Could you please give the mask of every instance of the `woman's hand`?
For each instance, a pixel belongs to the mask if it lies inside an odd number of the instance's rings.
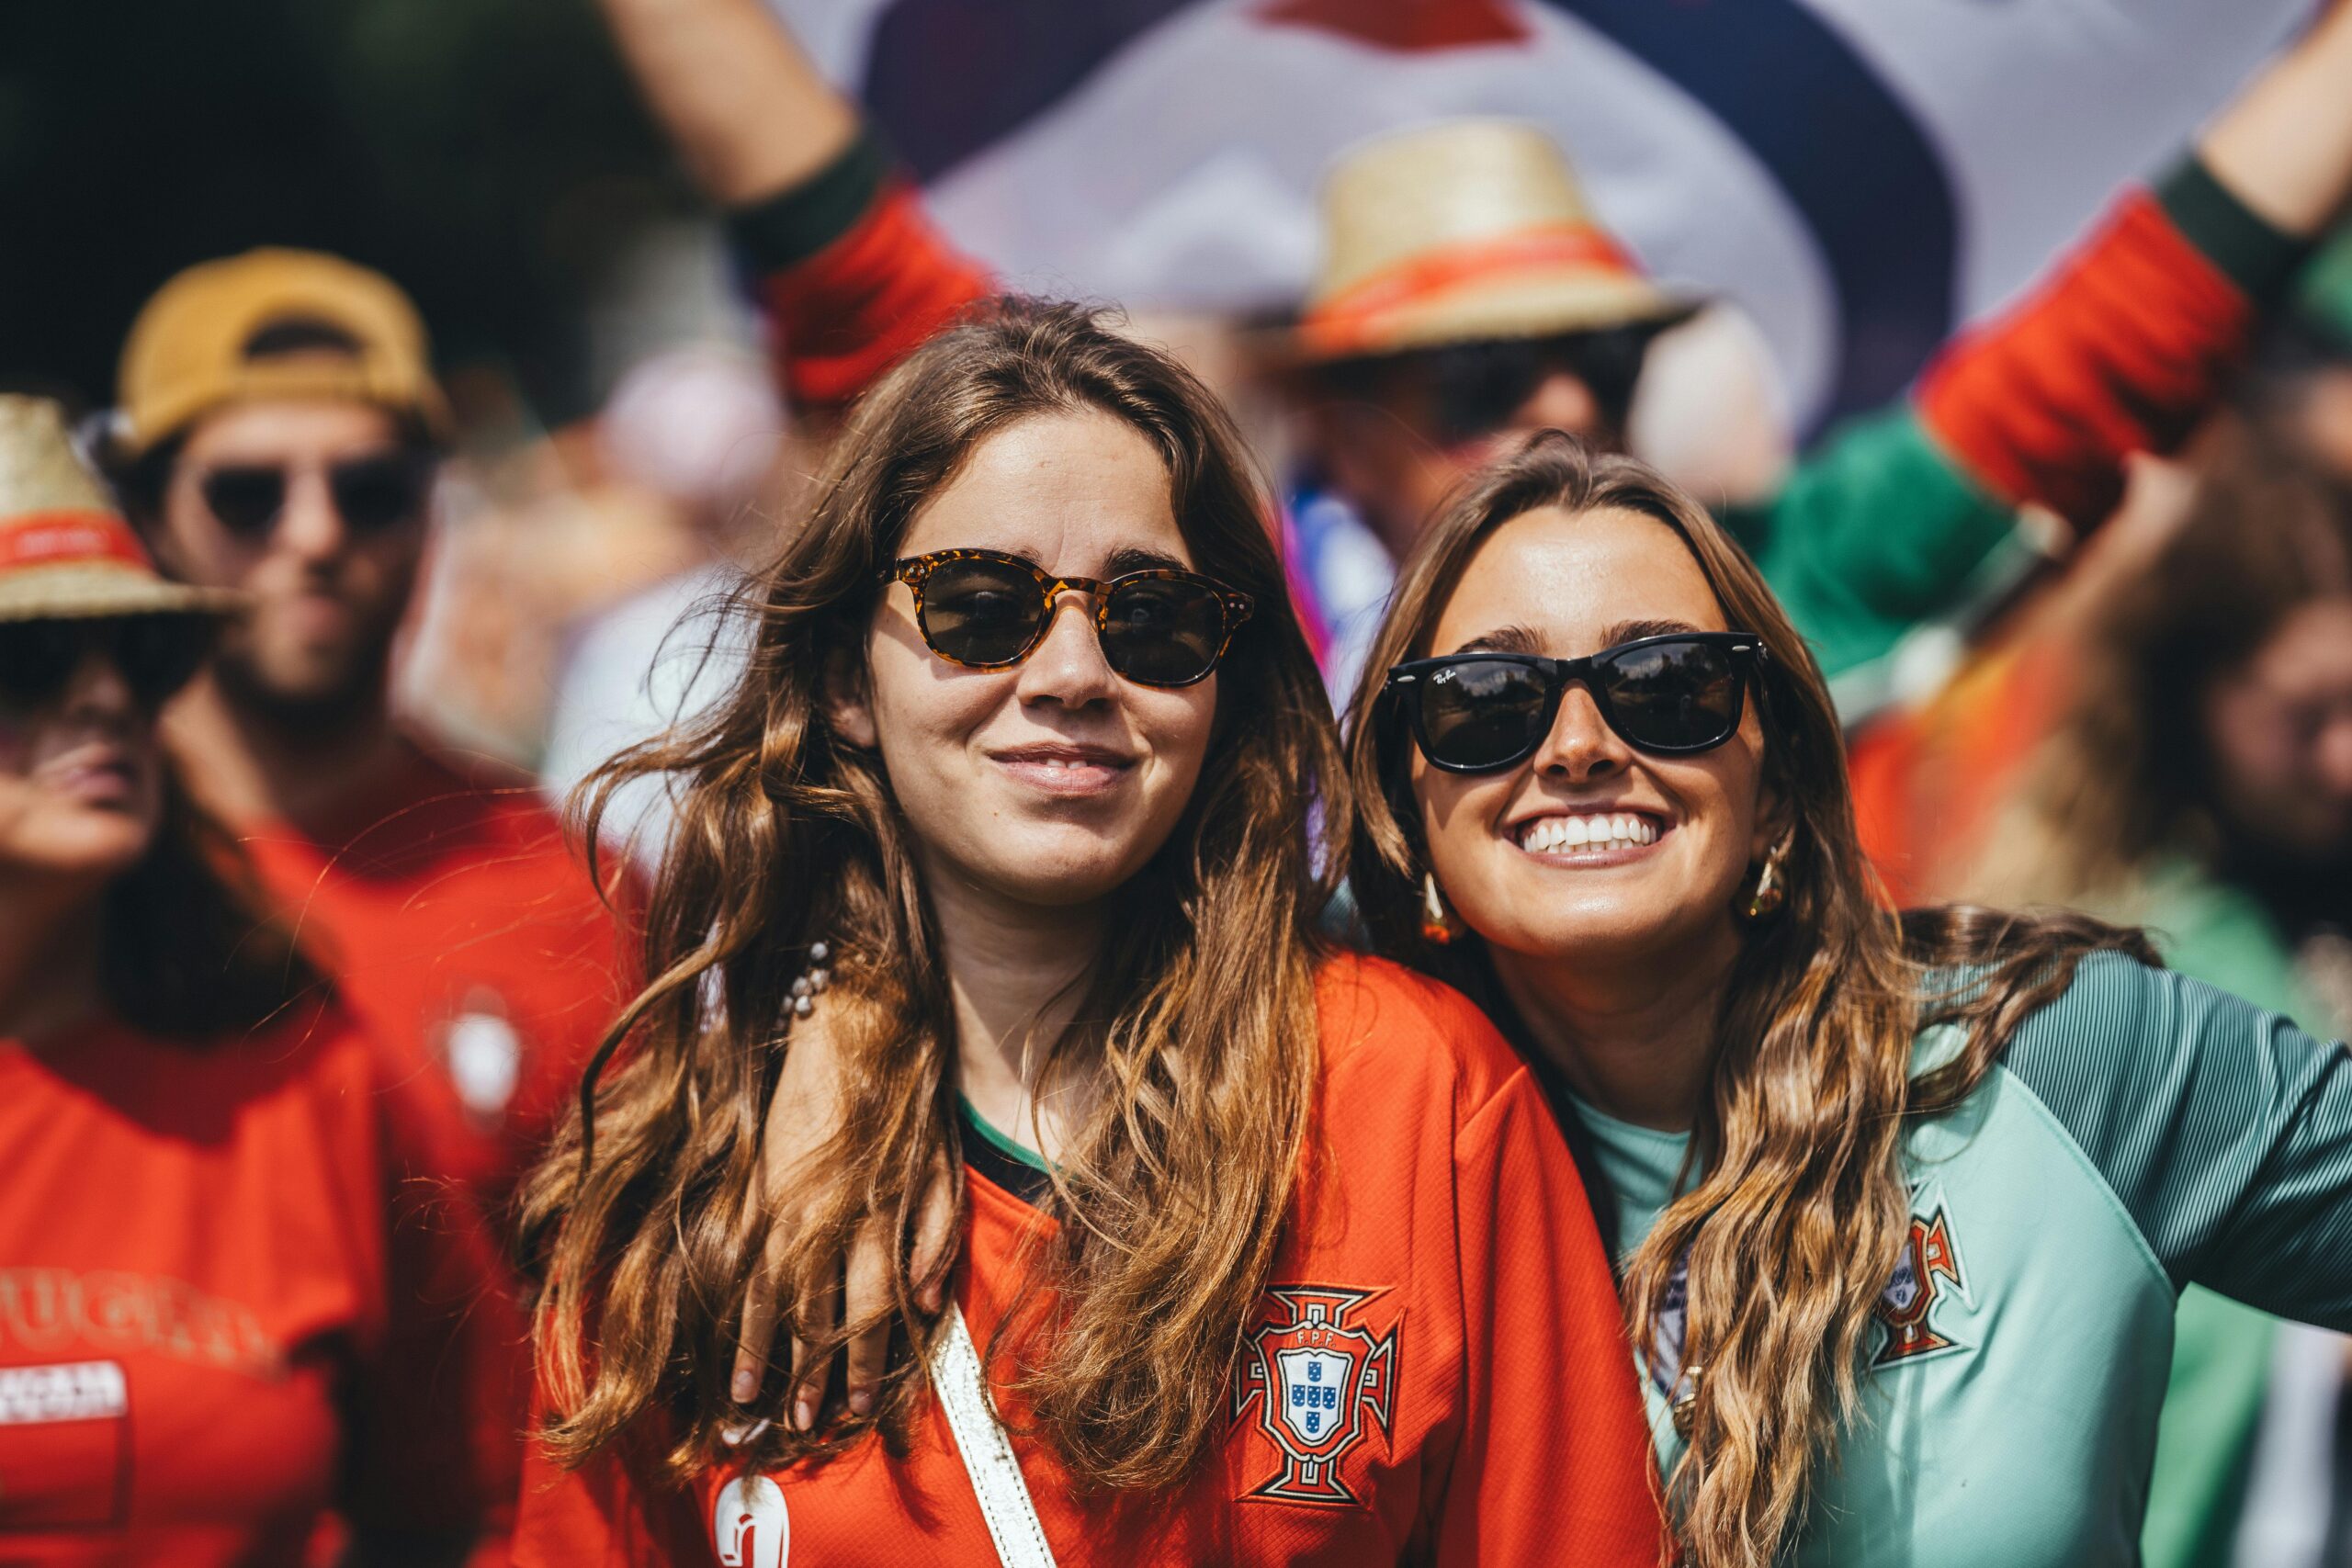
[[[840,1065],[820,1005],[813,1014],[795,1021],[780,1079],[767,1111],[753,1203],[768,1221],[761,1261],[746,1302],[730,1382],[732,1398],[746,1405],[757,1398],[774,1340],[786,1285],[783,1264],[790,1241],[817,1205],[801,1172],[838,1129],[842,1117]],[[901,1238],[889,1235],[887,1216],[868,1215],[858,1228],[836,1283],[803,1306],[796,1320],[812,1326],[836,1325],[845,1305],[849,1322],[878,1315],[877,1325],[848,1342],[846,1389],[849,1410],[860,1417],[872,1411],[874,1393],[887,1364],[892,1319],[882,1313],[889,1305],[892,1255]],[[917,1302],[927,1313],[940,1310],[955,1238],[953,1185],[943,1157],[928,1174],[917,1210],[909,1277],[923,1282]],[[808,1341],[795,1337],[791,1356],[792,1422],[797,1430],[809,1430],[821,1412],[832,1359],[817,1360]]]

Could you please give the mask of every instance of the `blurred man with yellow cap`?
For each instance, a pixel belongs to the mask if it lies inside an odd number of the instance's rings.
[[[1809,451],[1778,491],[1727,516],[1815,648],[1850,717],[1877,702],[1894,646],[1916,625],[1962,608],[2015,546],[2017,508],[2032,502],[2086,530],[2113,508],[2129,455],[2174,446],[2211,403],[2259,318],[2352,183],[2352,26],[2339,6],[2255,83],[2161,181],[2125,192],[2105,222],[2007,318],[1948,347],[1909,398]],[[1295,562],[1312,581],[1306,610],[1329,609],[1322,557],[1369,564],[1370,588],[1327,617],[1336,666],[1347,660],[1349,613],[1368,621],[1385,592],[1384,560],[1408,548],[1436,497],[1507,442],[1551,425],[1617,446],[1650,339],[1692,304],[1653,285],[1585,204],[1563,152],[1536,130],[1507,122],[1469,121],[1414,127],[1359,146],[1336,162],[1323,190],[1323,265],[1275,357],[1313,475],[1339,507],[1295,506]],[[773,323],[786,383],[802,403],[843,403],[902,354],[995,286],[985,269],[956,253],[925,220],[916,192],[761,0],[601,0],[642,91],[729,222]],[[1328,550],[1317,530],[1340,508],[1369,524]]]
[[[390,280],[348,262],[315,253],[267,248],[192,267],[166,283],[137,317],[123,352],[107,466],[160,566],[183,582],[241,592],[249,608],[222,631],[210,666],[167,713],[166,734],[193,790],[242,837],[266,882],[300,920],[360,1018],[431,1109],[436,1168],[495,1210],[539,1149],[618,1002],[616,931],[605,908],[527,782],[446,753],[398,723],[389,695],[392,655],[425,551],[431,484],[452,428],[417,310]]]
[[[168,570],[187,581],[241,588],[253,608],[226,638],[216,680],[235,700],[191,705],[178,727],[204,738],[211,787],[241,809],[300,805],[302,794],[334,795],[339,762],[363,771],[375,763],[358,749],[322,742],[363,736],[377,750],[393,743],[379,721],[390,647],[415,580],[425,539],[425,502],[448,417],[426,363],[424,329],[404,297],[384,278],[331,256],[267,249],[192,268],[172,280],[140,314],[123,355],[111,456],[126,500]],[[277,778],[262,759],[287,741],[311,762]]]

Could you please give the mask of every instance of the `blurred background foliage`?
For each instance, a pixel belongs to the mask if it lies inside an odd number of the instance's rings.
[[[178,267],[264,243],[317,246],[382,268],[414,294],[434,331],[444,365],[493,370],[539,420],[557,424],[588,410],[604,391],[593,344],[594,306],[636,238],[695,211],[685,183],[639,108],[591,5],[565,0],[0,0],[0,359],[11,384],[88,405],[108,400],[115,357],[137,306]]]

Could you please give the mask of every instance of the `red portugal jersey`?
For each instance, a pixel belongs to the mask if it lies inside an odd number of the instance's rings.
[[[500,1296],[481,1303],[492,1255],[459,1215],[419,1216],[394,1240],[391,1145],[399,1134],[366,1044],[334,1014],[312,1008],[246,1037],[188,1044],[97,1025],[32,1048],[0,1039],[0,1562],[14,1564],[300,1564],[325,1539],[328,1507],[353,1531],[462,1541],[509,1507],[512,1415],[482,1405],[470,1363],[501,1359],[515,1326]]]
[[[576,1094],[581,1069],[626,1001],[619,931],[560,828],[527,781],[501,779],[490,787],[417,750],[405,767],[352,811],[343,834],[318,839],[283,823],[237,823],[237,832],[274,899],[331,974],[357,1021],[386,1055],[389,1077],[405,1084],[427,1122],[429,1173],[458,1179],[491,1214],[499,1213]]]
[[[1482,1014],[1458,994],[1374,959],[1344,958],[1327,965],[1319,986],[1324,1057],[1312,1156],[1268,1287],[1224,1389],[1214,1441],[1195,1478],[1174,1495],[1080,1499],[1043,1438],[1016,1438],[1020,1462],[1057,1562],[1066,1565],[1480,1563],[1656,1566],[1662,1549],[1646,1438],[1612,1281],[1577,1175],[1536,1084]],[[713,1472],[689,1492],[668,1491],[608,1460],[570,1475],[531,1460],[516,1527],[517,1562],[534,1568],[695,1561],[741,1568],[993,1562],[993,1547],[944,1416],[933,1403],[920,1416],[902,1459],[871,1441],[833,1462],[761,1476]],[[956,1300],[984,1348],[1015,1291],[1010,1262],[1024,1234],[1052,1222],[1014,1190],[1025,1182],[967,1135],[968,1212]],[[993,1393],[1016,1431],[1025,1416],[1001,1385]]]

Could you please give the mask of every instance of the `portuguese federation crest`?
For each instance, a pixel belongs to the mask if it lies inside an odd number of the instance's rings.
[[[1390,1435],[1395,1404],[1396,1327],[1377,1337],[1353,1320],[1357,1309],[1379,1292],[1296,1284],[1269,1290],[1265,1322],[1247,1337],[1235,1384],[1233,1416],[1238,1422],[1255,1411],[1257,1424],[1283,1457],[1281,1470],[1248,1492],[1247,1497],[1333,1506],[1359,1506],[1363,1500],[1340,1479],[1340,1462],[1375,1425],[1385,1439]]]
[[[1963,1348],[1937,1327],[1936,1310],[1954,1297],[1966,1301],[1969,1286],[1945,1205],[1939,1200],[1926,1215],[1918,1213],[1916,1204],[1894,1270],[1873,1310],[1888,1334],[1872,1364],[1883,1367]]]

